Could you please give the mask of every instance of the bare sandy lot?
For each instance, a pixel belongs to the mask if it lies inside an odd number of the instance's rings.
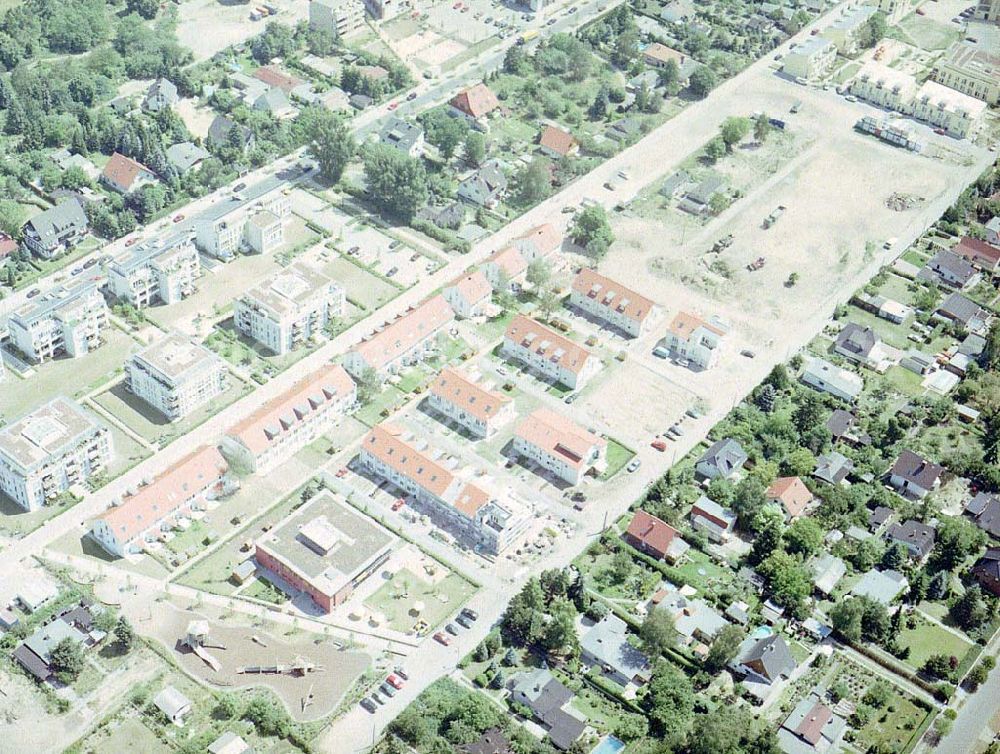
[[[249,15],[252,4],[215,0],[193,0],[180,4],[177,37],[180,44],[192,50],[195,61],[205,60],[224,48],[240,43],[263,31],[267,21],[251,21]],[[308,0],[276,0],[281,12],[273,20],[294,27],[297,22],[308,18]]]
[[[182,119],[192,135],[203,139],[207,137],[209,127],[217,114],[212,108],[205,106],[198,106],[196,100],[191,98],[183,98],[177,104],[174,109]]]

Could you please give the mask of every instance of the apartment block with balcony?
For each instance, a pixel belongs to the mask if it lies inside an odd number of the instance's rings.
[[[498,427],[513,418],[515,411],[513,399],[501,393],[493,391],[462,374],[456,369],[447,367],[442,370],[429,389],[427,399],[429,406],[445,417],[459,424],[477,437],[486,437],[495,432]]]
[[[517,428],[512,443],[513,450],[521,457],[527,459],[572,485],[578,484],[589,471],[602,472],[606,466],[607,440],[581,427],[569,419],[546,408],[540,408],[524,419]]]
[[[884,108],[898,112],[907,113],[918,86],[913,76],[875,61],[870,61],[864,66],[851,83],[850,90],[853,95]]]
[[[502,352],[505,357],[521,362],[547,379],[573,389],[579,389],[600,370],[601,361],[585,348],[540,323],[522,315],[517,315],[509,324],[505,334]]]
[[[8,320],[8,327],[11,338],[18,350],[31,360],[38,363],[63,355],[74,357],[82,356],[102,344],[102,333],[109,323],[109,312],[104,298],[92,282],[85,282],[72,287],[61,287],[42,297],[28,303],[14,313]]]
[[[992,107],[1000,104],[1000,49],[992,53],[965,42],[955,42],[935,64],[933,72],[934,79],[941,84],[985,102]]]
[[[569,303],[593,318],[611,326],[633,338],[638,337],[647,330],[655,305],[651,300],[588,268],[583,268],[577,275],[572,284]]]
[[[287,192],[287,183],[284,179],[273,176],[265,180],[234,193],[194,218],[193,223],[196,235],[195,243],[201,251],[215,258],[225,261],[232,259],[238,252],[249,251],[267,255],[284,241],[283,224],[291,213],[291,202]]]
[[[234,324],[238,330],[276,354],[284,354],[320,334],[331,320],[343,315],[346,310],[346,295],[342,287],[312,267],[302,262],[293,264],[273,278],[268,279],[246,292],[234,302]]]
[[[163,240],[156,240],[128,249],[107,266],[109,288],[115,297],[142,309],[159,302],[168,305],[176,303],[195,292],[195,282],[202,272],[193,233],[185,233]]]
[[[0,490],[26,511],[35,511],[74,486],[105,470],[113,458],[112,438],[108,429],[89,414],[76,402],[60,396],[0,430]]]
[[[128,390],[171,421],[182,419],[226,390],[228,373],[225,363],[212,352],[175,334],[171,334],[133,355],[126,363],[126,386]]]

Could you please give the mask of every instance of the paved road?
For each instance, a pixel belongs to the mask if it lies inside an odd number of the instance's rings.
[[[1000,709],[1000,667],[996,667],[990,673],[986,682],[980,686],[977,692],[967,697],[964,703],[959,710],[951,732],[934,750],[939,754],[970,754],[977,750],[977,746],[992,740],[992,735],[987,735],[987,728]],[[996,636],[984,652],[982,656],[991,655],[995,656],[1000,648],[1000,636]]]

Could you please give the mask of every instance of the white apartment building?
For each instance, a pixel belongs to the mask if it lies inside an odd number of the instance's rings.
[[[546,408],[540,408],[524,419],[517,428],[513,440],[513,449],[520,456],[536,463],[571,485],[577,485],[591,468],[602,471],[606,464],[607,440],[592,433],[563,416]]]
[[[311,29],[326,32],[337,38],[345,36],[359,30],[364,24],[365,9],[363,3],[358,0],[312,0],[309,4],[309,25]]]
[[[284,221],[291,213],[290,197],[285,193],[287,187],[286,180],[273,176],[261,182],[233,193],[230,197],[217,203],[194,219],[197,246],[205,253],[220,260],[226,261],[233,258],[237,252],[247,250],[262,254],[270,253],[284,241]]]
[[[849,56],[858,52],[861,33],[878,9],[870,5],[861,5],[848,9],[823,32],[823,36],[833,42],[840,54]]]
[[[228,467],[224,458],[215,447],[204,447],[180,460],[134,494],[127,497],[93,521],[90,531],[91,536],[110,554],[122,558],[128,553],[142,552],[146,543],[162,538],[163,533],[178,524],[181,518],[200,508],[203,501],[212,497],[224,488]]]
[[[905,16],[910,12],[912,5],[908,0],[878,0],[877,4],[878,10],[884,14],[888,25],[895,25]]]
[[[383,423],[373,428],[363,441],[358,458],[366,469],[391,483],[413,497],[417,508],[424,510],[441,527],[455,531],[460,537],[491,554],[502,553],[525,535],[533,516],[524,507],[511,500],[501,502],[477,485],[464,480],[450,470],[451,460],[427,449],[425,442],[412,438],[394,425]]]
[[[125,364],[127,389],[171,421],[176,421],[188,415],[226,390],[228,373],[225,363],[208,349],[190,342],[176,334],[171,334],[133,355]]]
[[[930,80],[926,80],[915,95],[912,107],[912,113],[915,118],[927,122],[936,127],[944,129],[949,135],[959,138],[966,138],[977,129],[987,108],[986,102]]]
[[[831,40],[821,37],[811,37],[787,52],[782,63],[782,71],[789,76],[796,78],[812,79],[820,76],[828,71],[836,58],[837,48]]]
[[[428,404],[439,413],[462,426],[477,437],[488,437],[500,426],[513,418],[515,412],[513,400],[509,397],[481,386],[454,368],[446,367],[439,374],[430,387],[427,398]]]
[[[594,318],[612,326],[632,337],[638,337],[647,330],[655,305],[651,300],[588,268],[583,268],[573,280],[570,296],[570,304]]]
[[[234,324],[238,330],[276,354],[283,354],[319,335],[330,321],[343,315],[346,310],[346,295],[342,287],[305,263],[298,262],[291,265],[273,278],[265,280],[234,301]]]
[[[434,346],[434,337],[454,320],[454,312],[443,295],[437,295],[408,311],[357,345],[344,356],[344,366],[351,375],[359,379],[367,367],[373,369],[382,376],[395,373],[405,366],[418,362]]]
[[[455,312],[456,316],[462,318],[468,318],[484,315],[491,303],[492,287],[489,281],[483,272],[478,269],[458,279],[453,285],[444,289],[443,295]]]
[[[327,365],[298,382],[285,392],[264,404],[256,411],[228,430],[220,447],[234,465],[254,473],[264,473],[325,433],[356,405],[357,399],[356,385],[344,369],[337,365]]]
[[[695,315],[685,312],[678,312],[668,328],[668,332],[657,345],[675,353],[679,357],[688,361],[703,369],[711,368],[718,360],[722,338],[726,331],[720,324],[705,321]]]
[[[109,322],[108,308],[102,295],[92,282],[87,282],[71,287],[61,287],[44,296],[27,303],[7,320],[9,333],[17,349],[30,359],[39,363],[63,354],[72,357],[82,356],[100,345],[102,341],[101,334]]]
[[[93,418],[78,404],[60,395],[27,415],[0,430],[0,489],[18,505],[28,511],[37,510],[73,486],[84,483],[90,477],[106,469],[113,457],[112,438],[107,428]]]
[[[580,388],[601,369],[601,361],[582,346],[551,329],[523,315],[517,315],[509,324],[505,334],[502,350],[505,357],[521,362],[548,379],[572,389]]]
[[[992,106],[1000,105],[1000,50],[992,54],[975,46],[962,42],[955,42],[935,64],[933,75],[935,80],[941,84],[981,100]]]
[[[907,112],[917,91],[916,81],[911,75],[876,61],[868,61],[850,84],[850,90],[853,95],[884,108],[903,113]]]
[[[1000,24],[1000,0],[979,0],[974,14],[974,18]]]
[[[107,268],[109,288],[115,297],[141,309],[158,302],[169,305],[180,301],[195,291],[195,282],[201,273],[200,261],[192,233],[176,235],[168,239],[151,241],[124,251],[118,258],[111,261]]]

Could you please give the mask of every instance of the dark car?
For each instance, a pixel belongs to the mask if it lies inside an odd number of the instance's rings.
[[[453,623],[449,623],[445,627],[446,632],[452,635],[458,635],[458,630]]]
[[[241,182],[233,187],[232,191],[235,193],[241,191],[246,188],[246,183]]]
[[[396,690],[390,685],[386,681],[380,685],[379,690],[380,692],[390,698],[395,696]]]
[[[460,612],[472,621],[477,621],[479,616],[476,611],[470,608],[466,607]]]
[[[41,290],[37,288],[35,288],[28,292],[27,297],[29,299],[34,297],[40,294]]]
[[[88,269],[92,267],[98,263],[98,259],[94,258],[93,258],[89,260],[83,265],[84,269]]]
[[[470,619],[463,614],[461,614],[456,617],[456,622],[464,628],[469,629],[472,627],[472,623]]]
[[[411,92],[406,96],[407,101],[412,101],[416,99],[418,95],[416,92]]]
[[[403,666],[394,666],[394,673],[398,676],[404,680],[408,680],[409,676],[407,672]]]
[[[377,705],[370,698],[366,697],[360,701],[360,706],[367,711],[373,715],[377,710]]]

